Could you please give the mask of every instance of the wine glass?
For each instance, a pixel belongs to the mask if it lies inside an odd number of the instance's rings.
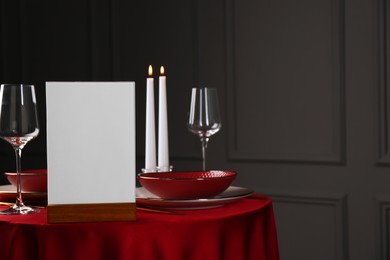
[[[191,100],[190,109],[189,113],[187,126],[189,131],[199,136],[202,146],[203,170],[206,170],[206,151],[208,142],[210,137],[219,131],[221,127],[221,121],[219,112],[219,108],[217,90],[214,88],[192,88]]]
[[[24,205],[22,198],[21,187],[21,156],[22,150],[26,144],[38,135],[39,131],[38,118],[34,85],[18,84],[2,84],[0,88],[0,137],[12,145],[15,152],[16,160],[17,184],[17,195],[15,204],[9,208],[0,212],[0,214],[15,215],[35,213],[40,210],[33,208]]]

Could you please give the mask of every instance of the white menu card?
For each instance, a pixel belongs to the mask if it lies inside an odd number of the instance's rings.
[[[122,203],[135,202],[135,173],[136,169],[135,132],[135,82],[46,82],[47,124],[48,190],[48,204],[82,204],[105,203]]]

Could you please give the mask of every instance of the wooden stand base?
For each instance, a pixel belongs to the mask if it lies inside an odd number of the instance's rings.
[[[49,204],[47,207],[47,219],[48,223],[62,223],[85,222],[97,222],[120,221],[134,221],[136,218],[136,203],[105,203],[101,204]]]

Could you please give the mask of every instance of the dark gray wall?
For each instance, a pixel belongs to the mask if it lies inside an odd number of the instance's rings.
[[[358,260],[377,259],[390,259],[390,203],[389,106],[389,43],[390,13],[388,0],[283,0],[279,1],[245,0],[185,1],[179,0],[157,1],[111,1],[73,0],[55,4],[50,1],[32,0],[13,3],[1,0],[1,82],[14,81],[37,84],[42,123],[45,117],[44,82],[48,80],[135,80],[137,87],[137,138],[138,170],[143,167],[145,77],[148,64],[166,66],[168,77],[170,147],[172,163],[176,170],[200,169],[200,142],[186,130],[186,117],[191,86],[214,86],[219,90],[224,127],[209,142],[209,168],[237,170],[239,176],[235,184],[253,188],[257,192],[267,194],[273,199],[279,239],[281,259],[313,260],[348,259]],[[44,130],[39,138],[26,147],[24,167],[45,166],[45,135]],[[13,169],[13,155],[8,145],[0,143],[0,171]]]

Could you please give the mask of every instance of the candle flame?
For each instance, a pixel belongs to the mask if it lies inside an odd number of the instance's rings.
[[[161,66],[160,69],[160,74],[163,75],[164,75],[165,69],[164,71],[164,66]]]
[[[152,76],[153,74],[153,72],[152,65],[149,65],[148,70],[148,76]]]

